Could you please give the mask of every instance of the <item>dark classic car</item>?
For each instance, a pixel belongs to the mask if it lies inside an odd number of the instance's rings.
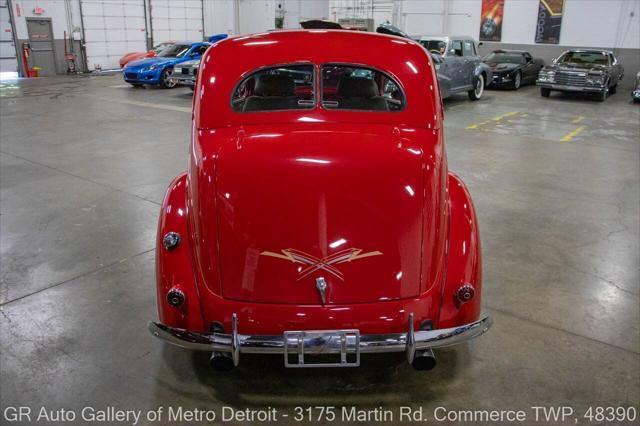
[[[539,72],[544,65],[543,61],[537,58],[533,58],[530,52],[514,50],[495,50],[484,58],[483,62],[489,66],[493,72],[493,77],[489,86],[508,86],[516,91],[521,85],[528,84],[535,84]]]
[[[362,353],[401,352],[418,371],[435,367],[434,349],[460,344],[487,331],[493,320],[481,314],[482,264],[478,221],[469,192],[461,179],[448,170],[444,139],[443,111],[433,61],[417,42],[392,36],[344,30],[266,32],[222,41],[211,47],[202,59],[193,106],[188,168],[169,185],[160,213],[156,257],[156,289],[159,320],[148,324],[153,335],[179,347],[209,352],[212,367],[225,371],[237,365],[245,354],[280,354],[286,367],[357,367]],[[223,62],[211,58],[235,58]]]
[[[476,42],[472,38],[465,36],[422,36],[418,40],[421,45],[431,53],[436,67],[442,99],[454,94],[466,92],[471,100],[476,100],[480,99],[486,86],[492,81],[493,71],[488,65],[482,62],[482,58],[478,55]]]
[[[640,72],[638,72],[636,76],[635,84],[635,88],[632,92],[632,97],[635,103],[636,102],[640,102]]]
[[[548,97],[552,90],[567,92],[579,92],[595,94],[600,101],[604,101],[609,94],[615,93],[618,84],[624,73],[623,68],[611,51],[591,50],[568,50],[554,60],[552,65],[546,66],[540,71],[537,82],[541,89],[542,97]]]

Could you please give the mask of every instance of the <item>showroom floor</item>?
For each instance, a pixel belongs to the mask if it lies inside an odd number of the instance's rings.
[[[446,102],[446,142],[450,169],[461,175],[470,188],[480,220],[484,262],[483,309],[496,320],[490,333],[460,348],[438,351],[439,365],[433,372],[419,373],[403,362],[403,356],[366,356],[360,369],[286,371],[280,357],[243,357],[239,370],[226,374],[210,371],[207,353],[190,353],[161,343],[147,332],[146,322],[156,317],[154,278],[154,240],[160,201],[170,180],[186,168],[190,123],[191,90],[131,89],[117,75],[86,78],[59,77],[4,85],[1,89],[1,209],[0,406],[21,405],[74,408],[115,406],[124,409],[149,409],[158,406],[264,408],[268,406],[291,411],[298,405],[356,405],[361,408],[411,406],[459,408],[527,408],[534,405],[571,405],[582,410],[591,405],[637,404],[640,399],[639,211],[640,207],[640,106],[631,104],[628,91],[621,91],[604,102],[555,95],[545,100],[534,86],[518,91],[487,91],[480,102],[469,102],[464,95]]]

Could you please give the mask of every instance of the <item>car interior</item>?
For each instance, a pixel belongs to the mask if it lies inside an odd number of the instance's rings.
[[[233,109],[239,112],[254,112],[313,108],[315,104],[314,95],[314,71],[311,65],[273,68],[262,70],[251,75],[241,82],[234,93],[232,104]],[[398,85],[384,73],[370,69],[339,65],[325,65],[322,69],[322,106],[327,109],[335,109],[377,111],[397,111],[403,108],[403,95]]]

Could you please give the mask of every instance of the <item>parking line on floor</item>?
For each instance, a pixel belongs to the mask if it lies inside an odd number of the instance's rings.
[[[518,112],[520,111],[511,111],[513,112],[509,112],[502,115],[497,116],[491,119],[494,121],[499,121],[503,119],[504,118],[514,116],[520,113]]]
[[[580,115],[575,118],[575,119],[570,122],[572,123],[578,123],[582,121],[585,117]]]
[[[514,117],[522,113],[519,111],[512,111],[492,118],[481,122],[472,124],[466,127],[466,129],[478,129],[483,130],[481,126],[495,122],[497,127],[501,125],[501,120],[508,117]]]
[[[582,126],[578,127],[572,131],[566,134],[560,141],[561,142],[566,142],[570,141],[576,136],[584,130],[584,128],[585,127]]]

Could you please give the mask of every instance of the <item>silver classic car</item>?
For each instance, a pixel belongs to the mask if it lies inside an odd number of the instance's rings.
[[[568,50],[554,60],[552,64],[543,68],[539,73],[537,83],[540,87],[542,97],[549,97],[551,90],[570,92],[581,92],[595,94],[600,101],[604,101],[609,94],[615,93],[618,83],[623,76],[624,70],[612,52],[599,50]]]
[[[187,86],[194,90],[195,86],[197,73],[200,63],[200,59],[188,61],[178,65],[174,67],[173,73],[171,77],[172,80],[175,84],[180,85]]]
[[[632,92],[632,97],[634,102],[640,102],[640,72],[638,72],[636,76],[635,85],[634,84],[634,89]]]
[[[422,36],[417,39],[431,54],[436,67],[442,99],[454,94],[466,92],[471,100],[478,100],[482,95],[485,87],[492,82],[492,69],[484,63],[478,53],[477,44],[474,39],[467,36]]]

